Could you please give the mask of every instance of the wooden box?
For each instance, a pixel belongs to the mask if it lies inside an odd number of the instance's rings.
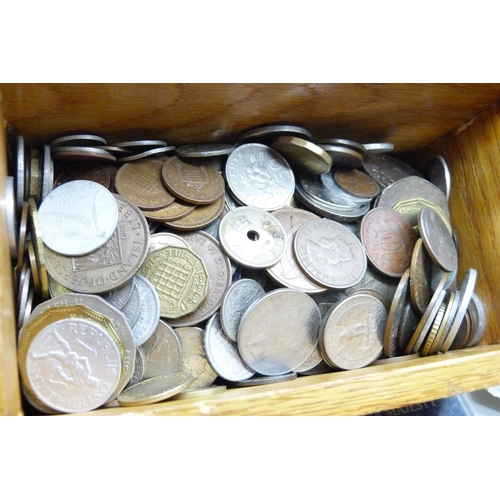
[[[481,346],[400,363],[299,378],[293,381],[258,387],[234,389],[200,400],[173,401],[135,408],[114,408],[90,412],[97,415],[130,413],[148,415],[361,415],[445,397],[500,384],[500,315],[496,310],[496,294],[500,286],[500,271],[497,238],[500,234],[500,112],[496,103],[500,97],[500,84],[67,84],[2,84],[0,114],[5,127],[0,134],[0,199],[5,201],[5,178],[7,174],[7,144],[19,134],[23,135],[28,146],[39,146],[69,132],[84,132],[104,135],[110,143],[137,138],[159,138],[173,144],[207,141],[230,142],[244,129],[262,124],[289,123],[306,127],[316,136],[340,137],[362,142],[392,142],[411,164],[417,166],[430,154],[441,154],[450,166],[452,178],[451,214],[460,245],[459,281],[470,266],[479,272],[475,292],[482,299],[487,315],[486,334]],[[0,305],[0,415],[19,415],[23,413],[17,367],[12,274],[6,231],[5,205],[2,201],[0,221],[1,240]]]

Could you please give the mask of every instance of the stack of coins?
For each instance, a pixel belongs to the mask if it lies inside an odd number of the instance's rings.
[[[430,158],[422,174],[388,154],[395,148],[390,144],[362,144],[343,138],[313,139],[311,132],[297,125],[263,125],[242,132],[233,144],[186,144],[176,148],[158,140],[131,140],[108,145],[104,137],[88,134],[60,137],[42,149],[26,150],[22,136],[17,139],[17,157],[8,185],[9,243],[16,277],[19,341],[19,365],[25,399],[43,413],[88,411],[102,406],[150,404],[174,397],[202,397],[232,386],[272,383],[314,373],[356,369],[387,360],[402,360],[477,345],[485,333],[484,307],[474,291],[478,272],[470,268],[457,286],[458,252],[448,206],[450,175],[443,157]]]

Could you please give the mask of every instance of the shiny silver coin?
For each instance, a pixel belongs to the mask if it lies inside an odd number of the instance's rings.
[[[312,138],[312,134],[306,129],[302,127],[293,125],[268,125],[262,126],[254,127],[245,131],[238,136],[238,142],[261,141],[266,143],[271,142],[277,137],[283,135],[290,135],[309,140]]]
[[[95,145],[99,147],[107,144],[104,138],[96,135],[86,134],[77,134],[75,135],[71,135],[58,138],[54,140],[50,143],[50,147],[52,148],[64,146],[90,146]]]
[[[345,203],[357,205],[362,205],[368,203],[370,203],[373,198],[365,198],[353,195],[348,193],[344,190],[336,183],[334,178],[331,172],[320,175],[321,184],[322,183],[332,196],[332,199],[337,199]]]
[[[411,176],[423,177],[422,175],[414,169],[405,163],[392,157],[382,154],[369,153],[363,161],[363,166],[367,174],[370,175],[383,189],[396,181]]]
[[[230,155],[226,164],[226,178],[227,184],[232,194],[241,204],[259,208],[270,211],[283,207],[289,200],[293,194],[295,186],[295,179],[293,171],[281,154],[265,145],[254,143],[238,146]]]
[[[468,343],[466,347],[473,347],[479,344],[479,343],[483,338],[485,333],[486,323],[486,317],[484,307],[481,300],[479,298],[474,292],[469,303],[468,310],[470,314],[472,326],[472,333],[471,338]]]
[[[265,294],[264,288],[257,282],[251,279],[242,279],[232,284],[225,294],[222,301],[220,319],[222,326],[224,332],[231,341],[236,342],[237,338],[238,328],[242,317],[250,305]]]
[[[131,295],[125,304],[121,309],[122,314],[124,315],[129,325],[133,327],[137,321],[140,315],[142,309],[141,296],[138,287],[134,284]],[[134,278],[132,281],[136,280]]]
[[[375,153],[379,153],[379,154],[392,152],[395,149],[394,144],[390,143],[366,143],[368,144],[363,144],[363,146],[367,152]]]
[[[345,139],[331,138],[324,139],[322,138],[315,142],[320,145],[334,146],[338,146],[353,150],[359,154],[364,158],[366,156],[367,152],[366,148],[361,144],[357,142]]]
[[[250,387],[285,382],[297,379],[297,372],[291,372],[283,375],[271,376],[254,376],[249,379],[232,383],[230,385],[233,387]]]
[[[332,159],[332,170],[341,169],[358,169],[362,164],[364,156],[356,150],[341,145],[329,144],[317,144],[327,152]]]
[[[220,314],[217,312],[207,323],[204,332],[203,341],[207,359],[214,371],[221,377],[229,381],[236,381],[245,380],[253,376],[256,373],[246,365],[239,354],[238,348],[236,343],[228,339],[224,333],[221,325]]]
[[[437,155],[430,158],[425,162],[424,169],[424,175],[426,179],[443,191],[448,202],[451,191],[451,176],[449,168],[446,162],[442,156]]]
[[[241,320],[238,333],[238,349],[245,363],[253,370],[259,374],[268,376],[281,375],[292,371],[299,366],[311,355],[317,344],[321,320],[321,316],[318,306],[308,295],[298,291],[289,289],[279,289],[268,293],[249,307]]]
[[[135,148],[146,149],[166,147],[167,143],[161,140],[136,140],[132,141],[127,141],[113,144],[113,146],[121,148]]]
[[[123,309],[123,308],[131,296],[134,288],[133,278],[119,287],[115,289],[100,295],[101,297],[119,310]]]
[[[51,155],[50,146],[44,145],[43,159],[42,166],[42,179],[41,183],[42,188],[40,198],[42,202],[49,194],[52,191],[54,182],[54,166]]]
[[[114,162],[116,161],[116,157],[101,148],[81,146],[65,146],[61,147],[51,148],[53,158],[57,160],[74,161],[79,161],[83,159],[87,159],[102,160]]]
[[[175,146],[165,146],[160,148],[149,149],[143,152],[134,155],[122,157],[117,159],[117,163],[126,163],[134,161],[145,158],[150,156],[161,155],[168,152],[175,150]]]
[[[196,144],[180,146],[175,149],[177,155],[183,157],[206,157],[228,155],[235,149],[234,145],[228,144],[222,144],[209,143],[205,144]]]
[[[222,219],[219,230],[219,239],[224,252],[233,260],[242,266],[257,269],[269,267],[277,263],[285,253],[286,247],[286,234],[283,227],[276,218],[263,209],[252,207],[239,207],[227,213]]]
[[[15,259],[17,254],[17,231],[18,233],[15,193],[15,184],[13,176],[7,176],[5,179],[5,214],[7,230],[7,237],[11,259]]]
[[[40,227],[44,244],[57,253],[69,256],[79,256],[91,253],[106,243],[114,233],[118,222],[118,208],[115,198],[107,189],[95,182],[83,180],[78,180],[63,184],[51,191],[41,204],[38,213]]]
[[[16,169],[16,175],[14,176],[16,180],[16,209],[20,212],[22,208],[23,202],[27,199],[25,189],[25,173],[26,167],[24,139],[20,134],[17,138],[17,146]]]
[[[143,380],[144,372],[144,364],[143,355],[141,351],[137,347],[135,361],[134,370],[133,374],[127,386],[129,387],[138,383]]]
[[[154,333],[160,320],[160,302],[157,291],[149,281],[138,273],[134,278],[134,283],[138,290],[140,295],[141,311],[138,318],[132,328],[133,335],[137,346],[144,344]]]

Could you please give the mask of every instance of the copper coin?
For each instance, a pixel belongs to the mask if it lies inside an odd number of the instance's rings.
[[[54,183],[54,188],[62,184],[76,180],[86,180],[98,183],[108,189],[110,189],[111,177],[107,167],[98,163],[90,163],[83,163],[73,164],[62,172],[56,179]]]
[[[399,327],[405,307],[409,298],[409,284],[410,272],[408,268],[403,275],[397,288],[389,311],[384,336],[384,354],[389,357],[394,357],[402,354],[399,349],[398,340]]]
[[[369,260],[376,269],[389,276],[396,277],[402,277],[404,273],[410,266],[413,249],[417,240],[415,232],[405,218],[393,210],[383,207],[373,209],[365,215],[361,223],[360,236]]]
[[[163,222],[168,222],[175,221],[184,217],[193,211],[196,207],[196,205],[192,204],[173,198],[174,201],[166,207],[162,208],[158,210],[142,210],[144,216],[149,220]]]
[[[430,259],[421,238],[416,241],[412,255],[410,270],[410,297],[412,305],[416,310],[423,314],[430,300],[431,291],[432,267]]]
[[[167,189],[177,197],[190,203],[203,205],[213,203],[219,199],[224,193],[225,185],[224,180],[218,168],[219,160],[211,158],[187,158],[172,157],[164,163],[161,173],[162,180]]]
[[[167,190],[164,186],[161,179],[161,169],[165,159],[158,158],[150,158],[139,161],[122,164],[115,177],[115,187],[119,194],[132,202],[141,209],[150,210],[157,210],[169,206],[176,199]]]
[[[371,199],[375,197],[380,193],[380,189],[377,183],[369,176],[357,170],[350,170],[343,169],[337,170],[333,173],[334,180],[341,189],[354,196]]]

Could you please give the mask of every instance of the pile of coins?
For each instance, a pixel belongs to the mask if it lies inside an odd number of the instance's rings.
[[[447,165],[440,156],[429,159],[423,174],[388,154],[395,148],[390,144],[362,144],[339,138],[314,139],[309,131],[296,125],[267,125],[243,131],[233,144],[188,144],[177,147],[149,138],[108,145],[103,137],[87,134],[60,137],[40,150],[27,148],[19,135],[6,195],[8,237],[14,268],[18,331],[18,360],[24,398],[42,413],[89,411],[103,406],[148,404],[163,400],[206,396],[232,387],[271,383],[310,374],[352,369],[478,345],[485,332],[485,315],[480,299],[473,293],[478,272],[470,268],[457,286],[458,251],[448,206],[451,182]]]

